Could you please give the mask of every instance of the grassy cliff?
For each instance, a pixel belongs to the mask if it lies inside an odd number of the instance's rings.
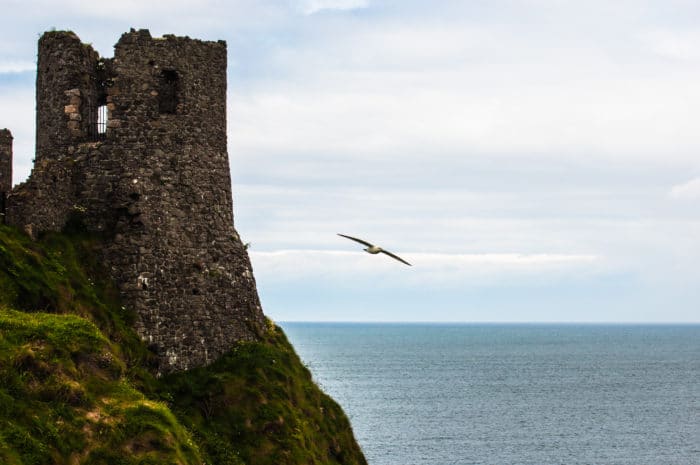
[[[363,464],[367,463],[354,439],[349,422],[340,407],[316,386],[280,328],[270,323],[262,342],[239,344],[212,365],[156,379],[149,370],[154,358],[130,327],[135,316],[119,302],[118,294],[97,263],[96,240],[77,231],[46,235],[36,243],[15,229],[0,226],[0,463],[9,465],[76,464],[249,464]]]

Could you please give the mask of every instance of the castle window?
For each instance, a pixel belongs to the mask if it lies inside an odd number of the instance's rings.
[[[165,69],[160,73],[158,86],[159,108],[160,113],[167,114],[172,114],[176,113],[178,104],[178,96],[179,78],[178,73],[174,70],[169,70]]]
[[[102,101],[95,109],[95,107],[89,112],[88,116],[90,123],[87,128],[88,132],[89,140],[98,141],[104,140],[107,134],[108,112],[107,106],[102,99]]]
[[[108,112],[107,105],[100,105],[97,109],[97,120],[96,124],[97,134],[98,139],[103,139],[106,137],[108,116]]]

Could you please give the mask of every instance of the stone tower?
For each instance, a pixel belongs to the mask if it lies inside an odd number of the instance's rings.
[[[12,188],[12,142],[13,138],[10,131],[6,129],[0,129],[0,225],[5,223],[6,200],[7,196]]]
[[[238,341],[255,339],[265,325],[248,256],[233,226],[232,198],[226,136],[226,44],[172,36],[153,38],[147,30],[132,31],[121,36],[112,59],[104,59],[71,32],[46,32],[39,41],[37,88],[37,150],[35,166],[27,182],[17,187],[8,198],[8,221],[32,233],[62,229],[71,218],[80,217],[88,228],[104,237],[102,258],[119,286],[125,303],[136,309],[138,333],[160,357],[160,373],[208,364]]]

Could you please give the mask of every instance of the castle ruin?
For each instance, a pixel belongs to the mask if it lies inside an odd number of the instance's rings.
[[[207,364],[242,340],[255,340],[265,324],[247,252],[234,228],[231,186],[226,135],[226,44],[172,36],[152,38],[148,30],[130,30],[115,45],[114,58],[105,59],[71,32],[47,32],[39,39],[36,90],[37,120],[35,164],[29,180],[11,189],[12,135],[6,130],[0,131],[0,210],[6,223],[24,229],[31,235],[62,230],[71,219],[79,216],[88,230],[102,235],[101,259],[119,287],[124,303],[137,310],[136,332],[158,354],[160,374]]]

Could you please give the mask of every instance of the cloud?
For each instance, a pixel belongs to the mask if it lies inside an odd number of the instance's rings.
[[[54,12],[55,2],[48,0],[34,0],[35,7],[31,10],[38,9],[38,15],[51,14],[59,18],[63,15],[71,15],[77,19],[89,17],[94,18],[128,19],[140,21],[147,18],[151,15],[161,14],[167,17],[174,14],[185,12],[191,13],[184,17],[185,22],[193,16],[203,16],[212,13],[212,10],[220,9],[218,2],[210,1],[175,0],[152,0],[148,2],[137,0],[123,0],[118,4],[112,4],[104,3],[100,5],[79,0],[64,0],[58,10]],[[239,7],[245,2],[237,0],[230,6]]]
[[[417,153],[457,157],[477,151],[490,154],[539,153],[559,158],[566,152],[602,159],[655,159],[662,150],[670,160],[693,160],[700,149],[700,140],[693,122],[700,118],[700,84],[694,70],[680,66],[660,67],[657,59],[628,49],[639,44],[631,39],[621,45],[598,30],[589,42],[577,40],[575,30],[553,40],[540,30],[535,38],[524,40],[520,24],[497,23],[431,17],[425,20],[370,19],[360,24],[335,20],[331,29],[311,20],[307,31],[296,44],[274,48],[266,58],[270,71],[262,86],[251,88],[245,95],[233,91],[231,119],[236,147],[268,152],[299,151],[321,153],[348,153],[373,159],[379,154],[403,159]]]
[[[485,285],[517,278],[543,278],[560,279],[565,276],[594,274],[603,272],[605,260],[600,256],[575,254],[517,254],[511,253],[489,254],[457,254],[410,252],[401,252],[400,256],[413,264],[412,269],[384,255],[372,256],[361,251],[297,249],[295,250],[257,251],[252,250],[250,254],[256,273],[270,282],[283,282],[312,279],[324,280],[329,279],[342,282],[355,281],[371,282],[376,279],[393,281],[402,285],[461,286],[468,282],[472,285]]]
[[[700,60],[700,30],[656,30],[643,36],[643,40],[646,42],[652,52],[662,57],[675,60],[686,61],[696,61]]]
[[[9,73],[21,73],[29,71],[36,71],[36,63],[29,61],[4,61],[0,63],[0,74]]]
[[[311,15],[324,10],[338,10],[345,11],[365,8],[369,7],[369,0],[300,0],[300,7],[304,14]]]
[[[672,199],[682,200],[685,199],[700,199],[700,177],[698,177],[689,181],[675,186],[670,190],[669,195]]]
[[[675,75],[663,78],[635,77],[598,78],[580,81],[567,77],[558,82],[528,83],[515,80],[520,71],[517,66],[503,66],[501,70],[476,67],[472,70],[457,68],[446,74],[436,70],[417,72],[326,72],[318,67],[307,86],[272,83],[267,89],[232,96],[231,112],[232,146],[240,153],[288,153],[292,151],[321,154],[351,154],[358,159],[373,160],[378,156],[404,159],[426,154],[445,159],[460,158],[475,152],[496,156],[504,154],[538,154],[558,158],[564,153],[588,158],[653,160],[663,151],[672,162],[694,160],[700,147],[700,138],[693,123],[700,118],[700,82]],[[482,82],[488,75],[491,82]]]

